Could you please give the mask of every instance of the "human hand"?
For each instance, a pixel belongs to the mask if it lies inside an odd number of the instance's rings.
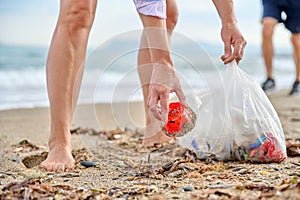
[[[221,56],[221,58],[225,65],[229,63],[235,59],[238,64],[241,59],[242,59],[244,52],[245,47],[247,43],[243,36],[238,28],[237,24],[238,23],[234,22],[233,23],[229,23],[225,24],[222,25],[221,36],[224,43],[224,55]],[[232,48],[233,46],[233,50],[232,52]]]
[[[149,95],[147,103],[148,107],[155,118],[161,121],[161,128],[166,124],[168,119],[169,97],[169,93],[175,92],[179,100],[183,105],[187,105],[185,96],[181,87],[180,81],[173,67],[169,67],[164,65],[156,64],[153,68],[149,89]]]

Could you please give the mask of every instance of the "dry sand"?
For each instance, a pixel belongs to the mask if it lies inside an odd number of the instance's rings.
[[[288,158],[285,162],[278,164],[255,164],[236,162],[218,162],[211,160],[204,161],[194,160],[195,156],[175,144],[159,148],[146,149],[142,147],[141,140],[142,134],[140,130],[144,123],[143,105],[141,101],[129,104],[121,103],[111,104],[87,105],[79,106],[74,117],[73,128],[82,127],[77,133],[72,135],[72,140],[74,151],[74,155],[77,161],[76,171],[68,173],[48,173],[39,169],[35,166],[45,157],[47,149],[47,142],[49,131],[49,110],[45,108],[21,109],[0,111],[0,190],[0,198],[16,197],[18,195],[23,198],[32,197],[52,199],[83,199],[87,198],[96,199],[111,199],[116,198],[127,199],[204,199],[208,198],[215,199],[258,199],[262,198],[281,199],[300,199],[300,157]],[[279,115],[287,138],[300,139],[300,97],[287,97],[288,90],[282,90],[270,95],[271,100]],[[81,160],[95,160],[100,163],[96,167],[86,168],[80,165]],[[127,128],[126,133],[119,130],[104,132],[99,130],[112,130],[118,128]],[[30,142],[18,144],[25,139]],[[161,167],[169,162],[170,167]],[[13,184],[28,180],[20,184]],[[192,190],[188,192],[182,189]]]

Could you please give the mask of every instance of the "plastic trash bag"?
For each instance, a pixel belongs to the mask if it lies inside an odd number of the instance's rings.
[[[237,66],[235,61],[227,65],[223,81],[217,88],[204,94],[199,94],[188,99],[193,99],[189,103],[197,116],[195,127],[191,132],[179,138],[179,144],[186,148],[193,150],[199,159],[213,158],[219,160],[244,160],[254,162],[280,162],[286,159],[286,147],[284,133],[278,116],[272,105],[262,89],[254,80]]]

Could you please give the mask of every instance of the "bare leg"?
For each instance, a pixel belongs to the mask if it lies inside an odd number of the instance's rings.
[[[160,121],[151,115],[148,107],[147,106],[147,101],[149,94],[149,84],[152,72],[151,57],[151,53],[149,48],[146,48],[149,46],[146,39],[144,34],[141,39],[141,43],[139,52],[138,57],[139,75],[141,82],[143,91],[145,111],[146,115],[146,125],[145,134],[143,142],[144,146],[151,146],[157,143],[163,143],[168,142],[172,139],[161,132]],[[178,11],[177,6],[175,0],[167,0],[167,15],[166,26],[168,30],[168,39],[170,44],[172,32],[176,26],[178,15]]]
[[[60,0],[60,13],[55,31],[52,40],[47,61],[47,80],[48,92],[50,103],[51,125],[51,131],[49,141],[49,153],[47,159],[40,164],[43,168],[49,171],[58,171],[73,170],[74,166],[74,160],[71,154],[71,145],[70,124],[72,119],[75,106],[78,98],[79,86],[81,82],[83,68],[86,52],[87,42],[94,18],[97,0]]]
[[[272,62],[274,54],[274,52],[272,38],[274,30],[274,28],[278,21],[276,19],[269,17],[267,17],[263,19],[263,32],[262,39],[263,37],[262,46],[263,55],[267,73],[267,77],[269,78],[273,78],[272,66]]]
[[[296,77],[295,79],[298,83],[300,80],[300,33],[296,33],[298,34],[292,34],[291,41],[293,46],[294,54],[293,53],[295,63],[296,71]]]

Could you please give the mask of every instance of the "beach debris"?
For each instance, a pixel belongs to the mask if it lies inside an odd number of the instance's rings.
[[[169,108],[168,119],[167,124],[164,126],[162,130],[167,136],[172,137],[179,137],[183,136],[188,133],[194,128],[196,121],[196,115],[193,110],[189,107],[184,106],[184,105],[179,102],[172,102],[169,104]]]
[[[24,139],[25,140],[21,140],[17,145],[13,145],[13,149],[12,151],[17,153],[22,152],[29,152],[41,149],[39,147],[29,142],[28,140]]]
[[[76,161],[76,167],[74,172],[49,173],[41,172],[36,168],[24,169],[24,165],[13,164],[21,169],[0,171],[0,178],[2,185],[0,185],[0,199],[44,199],[151,199],[249,199],[300,199],[299,158],[288,158],[286,162],[278,164],[255,164],[242,161],[226,162],[218,161],[211,157],[207,159],[199,160],[194,152],[180,147],[176,144],[172,144],[141,151],[141,141],[131,137],[132,132],[124,134],[121,139],[104,140],[107,145],[102,148],[111,147],[106,155],[96,149],[79,149],[71,151]],[[86,167],[81,165],[81,161],[98,161],[101,160],[101,170],[82,170]],[[23,148],[18,152],[14,152],[6,158],[10,161],[15,157],[22,158]],[[24,180],[24,178],[28,180],[12,183],[6,180]],[[125,146],[119,145],[121,141],[129,144]],[[30,161],[36,157],[27,156]]]
[[[286,145],[287,151],[287,155],[293,157],[300,156],[300,139],[286,139]]]
[[[249,155],[249,159],[253,162],[267,162],[265,163],[272,162],[281,162],[286,159],[286,153],[281,150],[280,148],[280,144],[277,138],[271,133],[267,133],[269,134],[264,135],[256,141],[256,143],[248,145],[250,150]]]
[[[80,164],[85,167],[87,168],[92,167],[96,167],[98,164],[99,166],[99,162],[95,160],[91,161],[81,161]]]
[[[121,136],[127,133],[126,132],[121,130],[118,126],[115,130],[109,130],[111,131],[104,130],[98,131],[92,128],[81,128],[80,127],[70,130],[71,134],[84,134],[100,136],[104,136],[109,140],[117,140],[123,137]]]
[[[72,134],[77,134],[79,130],[80,132],[81,128],[82,127],[76,127],[78,128],[71,129],[70,132]]]

